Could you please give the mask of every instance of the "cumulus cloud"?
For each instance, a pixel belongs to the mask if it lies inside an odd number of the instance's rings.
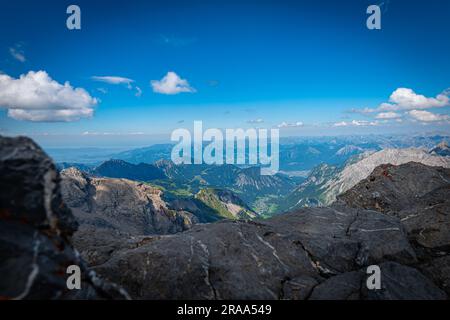
[[[446,89],[435,97],[427,97],[423,95],[415,93],[412,89],[406,88],[397,88],[390,96],[388,102],[381,103],[377,108],[352,109],[351,112],[367,115],[379,112],[385,115],[393,115],[394,112],[424,109],[445,107],[450,105],[450,90]],[[395,119],[393,118],[383,118],[386,119]]]
[[[443,107],[449,105],[450,101],[448,94],[444,93],[439,94],[434,98],[428,98],[423,95],[417,94],[411,89],[405,88],[399,88],[392,93],[389,100],[392,106],[398,110],[419,109],[424,109],[436,107]],[[384,108],[389,108],[388,104],[384,104]]]
[[[408,112],[409,115],[415,119],[422,122],[430,122],[445,121],[449,121],[450,117],[447,115],[435,114],[428,111],[422,110],[413,110]]]
[[[89,93],[82,88],[75,88],[71,86],[69,82],[61,84],[54,80],[44,71],[31,71],[26,74],[21,75],[18,79],[5,75],[0,75],[0,107],[8,109],[8,116],[17,120],[38,121],[75,121],[87,117],[92,117],[94,110],[94,106],[98,103],[97,99],[90,96]]]
[[[355,120],[350,121],[352,122],[340,121],[342,122],[337,122],[333,124],[334,127],[338,127],[357,126],[375,126],[379,124],[377,121],[356,120]]]
[[[377,114],[376,119],[396,119],[401,117],[401,115],[395,112],[389,111],[391,112],[384,112]]]
[[[151,83],[154,92],[163,94],[172,95],[184,92],[192,92],[190,93],[197,91],[191,87],[186,79],[182,79],[174,72],[169,71],[161,80],[152,80]]]
[[[298,122],[293,123],[283,122],[281,123],[276,127],[281,128],[287,128],[302,127],[304,125],[303,122],[298,121]]]
[[[17,45],[14,47],[9,48],[9,51],[12,57],[18,61],[22,62],[22,63],[26,61],[26,58],[24,52],[21,48],[21,46]]]

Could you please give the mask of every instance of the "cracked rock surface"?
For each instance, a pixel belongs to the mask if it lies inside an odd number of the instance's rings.
[[[141,299],[361,299],[446,299],[446,293],[414,267],[418,263],[416,254],[399,219],[367,210],[340,207],[305,209],[273,218],[262,222],[228,221],[194,226],[191,230],[175,235],[128,239],[128,246],[115,249],[102,263],[93,267],[98,273],[124,286],[133,297]],[[376,294],[365,290],[366,266],[379,263],[383,275],[383,289]]]
[[[62,201],[59,189],[59,176],[53,163],[41,149],[31,140],[23,137],[15,138],[0,137],[0,276],[0,299],[84,299],[127,298],[128,294],[118,286],[102,280],[92,271],[88,269],[71,243],[71,236],[77,228],[77,224],[71,212]],[[68,275],[66,271],[69,265],[78,265],[81,269],[81,290],[68,290],[66,283]]]
[[[195,225],[190,231],[168,236],[126,237],[119,247],[110,247],[107,253],[103,252],[101,263],[92,263],[98,273],[126,287],[132,296],[139,299],[386,299],[447,299],[449,283],[449,262],[446,249],[442,244],[445,235],[435,236],[436,242],[427,241],[428,246],[421,245],[417,232],[402,219],[414,212],[430,211],[429,205],[449,213],[449,206],[440,191],[448,187],[448,170],[410,163],[399,166],[390,166],[390,172],[386,177],[385,166],[377,168],[367,181],[377,180],[395,176],[399,185],[388,187],[384,185],[366,188],[363,181],[348,192],[330,208],[307,208],[262,221],[224,221],[212,224]],[[367,266],[374,264],[380,265],[382,280],[382,290],[367,290]],[[376,205],[370,206],[375,191],[377,196],[392,200],[401,210],[382,210]],[[449,226],[436,211],[428,220],[438,230],[449,232]],[[413,182],[421,179],[427,179],[426,188]],[[422,221],[416,227],[428,228]],[[437,202],[429,203],[429,198]]]
[[[356,186],[339,197],[339,202],[349,206],[375,210],[386,215],[398,218],[406,232],[418,258],[418,268],[450,295],[450,169],[441,167],[430,167],[419,163],[411,162],[400,166],[385,165],[377,167],[369,177],[359,182]]]

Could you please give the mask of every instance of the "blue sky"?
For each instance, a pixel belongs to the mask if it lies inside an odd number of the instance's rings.
[[[142,145],[168,140],[173,129],[180,127],[192,128],[193,120],[203,120],[204,126],[221,128],[280,127],[282,135],[320,135],[360,133],[409,132],[442,130],[449,132],[450,42],[449,1],[323,1],[63,1],[2,1],[0,13],[0,69],[4,77],[0,84],[0,134],[26,134],[49,146],[111,145],[124,144]],[[72,105],[59,106],[58,102],[64,95],[54,98],[55,90],[50,85],[43,101],[30,102],[41,83],[47,84],[53,80],[62,87],[67,80],[70,84],[67,92],[82,108],[61,117],[54,111],[63,108],[74,109]],[[368,30],[366,26],[366,8],[371,4],[380,4],[382,11],[382,30]],[[81,9],[82,30],[67,30],[66,25],[66,7],[76,3]],[[27,79],[20,88],[31,91],[31,97],[11,97],[10,86],[19,85],[17,80],[22,75]],[[162,79],[172,71],[176,87]],[[80,93],[74,88],[81,88],[89,97],[78,100]],[[48,110],[41,106],[46,98],[51,102]],[[39,83],[29,89],[28,77]],[[37,114],[29,109],[38,107],[45,110]],[[45,71],[38,78],[29,71]]]

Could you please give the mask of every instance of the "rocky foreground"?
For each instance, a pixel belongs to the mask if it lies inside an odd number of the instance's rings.
[[[5,299],[125,299],[129,297],[125,290],[114,284],[100,279],[85,263],[71,243],[71,236],[77,229],[78,223],[63,201],[60,192],[60,178],[55,166],[45,153],[30,139],[21,137],[13,139],[0,137],[0,280],[0,300]],[[66,270],[69,265],[78,265],[82,271],[81,290],[68,290],[66,284],[67,277]]]
[[[50,160],[31,140],[23,138],[0,138],[1,201],[0,228],[0,296],[7,298],[122,298],[127,296],[121,286],[135,299],[447,299],[450,292],[450,199],[450,169],[407,163],[399,166],[383,165],[376,168],[371,175],[346,192],[330,208],[307,208],[262,221],[223,221],[206,224],[195,224],[187,231],[166,235],[141,234],[142,230],[130,228],[125,232],[119,228],[97,228],[91,223],[82,228],[82,235],[75,233],[74,245],[81,254],[81,259],[72,245],[76,223],[71,212],[61,200],[58,174]],[[66,292],[63,267],[71,263],[82,264],[85,278],[80,292]],[[381,269],[382,290],[368,290],[366,286],[367,266],[377,264]],[[90,214],[83,203],[83,214]],[[88,216],[78,222],[90,221]],[[118,217],[111,221],[120,221]]]

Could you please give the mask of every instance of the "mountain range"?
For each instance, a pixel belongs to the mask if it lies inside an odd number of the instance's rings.
[[[204,165],[175,165],[171,160],[159,160],[153,164],[142,163],[136,164],[129,163],[123,160],[113,159],[104,162],[95,167],[86,167],[86,165],[74,163],[70,164],[62,163],[58,165],[59,170],[63,170],[74,167],[94,177],[117,178],[122,178],[146,183],[164,191],[165,198],[169,200],[182,197],[193,198],[201,189],[210,188],[228,190],[244,201],[251,209],[259,214],[276,208],[276,199],[294,189],[296,182],[285,175],[279,174],[272,176],[261,175],[258,167],[241,168],[233,165],[222,165],[218,166]]]
[[[344,192],[369,175],[376,166],[387,163],[398,164],[414,161],[433,166],[449,167],[448,145],[443,141],[429,149],[417,148],[370,150],[366,150],[360,146],[349,144],[334,151],[329,162],[322,162],[311,170],[305,178],[301,178],[293,172],[283,172],[273,176],[261,176],[258,167],[241,167],[233,165],[175,165],[171,160],[159,159],[152,164],[148,163],[131,163],[118,159],[108,160],[94,167],[75,163],[62,163],[58,165],[60,169],[73,166],[95,177],[116,178],[122,178],[145,183],[163,191],[163,198],[169,202],[182,198],[186,201],[194,201],[201,190],[205,189],[229,191],[242,201],[256,215],[265,217],[306,206],[318,206],[329,205],[335,200],[337,195]],[[317,149],[310,146],[301,147],[314,155],[322,154],[321,150],[334,150],[334,142],[330,141],[331,145],[325,144]],[[140,154],[146,157],[153,152],[154,148],[145,148],[126,153],[136,156]],[[165,145],[158,145],[154,147],[158,155],[166,149]],[[336,161],[336,154],[345,157],[345,161]],[[292,153],[288,157],[295,157]]]
[[[91,176],[71,167],[59,173],[47,155],[29,138],[0,138],[1,205],[0,210],[0,296],[6,299],[253,299],[351,300],[356,299],[408,299],[433,300],[448,299],[450,292],[450,232],[449,213],[450,169],[413,162],[377,165],[366,177],[338,196],[336,201],[328,207],[302,208],[267,219],[221,219],[212,223],[202,223],[197,215],[168,204],[162,197],[163,191],[141,182],[125,179]],[[204,204],[238,213],[250,209],[227,191],[204,188],[190,205]],[[79,264],[82,274],[82,290],[67,291],[64,265]],[[377,265],[382,273],[381,290],[371,290],[366,285],[368,266]]]
[[[354,186],[360,181],[364,179],[378,166],[384,164],[389,164],[398,165],[409,162],[416,162],[431,166],[450,167],[450,157],[446,156],[442,156],[435,152],[435,147],[430,152],[425,149],[413,148],[405,149],[384,149],[377,152],[366,152],[349,159],[347,162],[340,166],[324,164],[320,165],[313,170],[304,182],[300,185],[284,199],[284,204],[280,207],[281,211],[287,211],[306,206],[325,206],[330,204],[336,200],[336,196],[346,191]]]
[[[280,171],[293,172],[309,170],[322,163],[334,164],[342,164],[351,156],[366,151],[377,151],[388,148],[432,148],[442,141],[450,141],[450,136],[440,133],[431,133],[415,135],[360,135],[338,136],[308,137],[280,137]],[[121,151],[116,148],[49,148],[45,149],[56,163],[80,163],[94,167],[109,159],[119,159],[134,164],[144,163],[151,164],[161,159],[170,160],[173,144],[157,144],[152,146]]]

